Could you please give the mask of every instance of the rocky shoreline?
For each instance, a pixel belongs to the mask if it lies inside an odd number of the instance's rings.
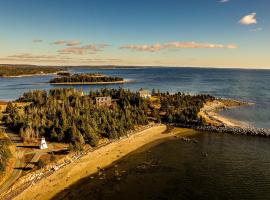
[[[256,136],[270,137],[270,129],[261,128],[247,127],[229,127],[223,126],[225,127],[206,126],[198,126],[193,128],[195,129],[195,130],[211,132],[224,133],[236,135]]]
[[[213,101],[205,103],[204,107],[201,110],[199,114],[205,121],[205,125],[201,125],[197,126],[196,125],[174,124],[169,124],[170,126],[190,128],[199,131],[204,131],[212,133],[224,133],[234,135],[257,136],[266,137],[270,137],[270,129],[252,127],[237,121],[222,116],[218,114],[218,111],[225,109],[232,109],[241,106],[248,106],[253,105],[252,103],[234,100],[228,99],[217,99]]]
[[[204,131],[214,133],[223,133],[235,135],[255,136],[270,137],[270,129],[261,128],[249,127],[237,127],[221,126],[217,127],[219,126],[204,125],[200,126],[191,125],[177,124],[169,124],[169,126],[185,128],[190,128],[199,131]]]
[[[213,101],[206,102],[203,107],[200,111],[198,115],[202,117],[205,121],[205,125],[220,127],[220,126],[235,127],[249,127],[249,125],[243,122],[237,121],[223,116],[219,114],[219,111],[229,109],[233,109],[242,106],[247,106],[254,105],[248,102],[241,101],[230,99],[217,99]]]

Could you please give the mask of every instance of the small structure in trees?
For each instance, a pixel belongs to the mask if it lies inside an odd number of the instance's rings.
[[[112,105],[112,98],[109,96],[105,97],[96,97],[95,99],[96,105],[100,106],[104,106],[109,107]]]
[[[48,148],[47,144],[45,140],[45,137],[43,137],[41,138],[40,149],[47,149]]]
[[[139,92],[140,97],[145,98],[151,98],[151,95],[149,91],[144,89],[140,89]]]

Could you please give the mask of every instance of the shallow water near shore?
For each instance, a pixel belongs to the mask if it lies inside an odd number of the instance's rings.
[[[122,77],[126,80],[134,80],[137,82],[123,84],[90,86],[92,85],[72,86],[53,86],[48,83],[50,79],[54,77],[53,75],[15,78],[0,78],[0,100],[13,100],[19,97],[25,92],[30,90],[43,89],[48,90],[53,88],[66,87],[72,87],[84,90],[87,94],[91,88],[93,90],[100,88],[115,88],[122,87],[127,89],[136,90],[143,88],[151,90],[153,88],[171,92],[184,92],[194,94],[202,94],[200,93],[210,94],[218,97],[238,99],[255,103],[255,106],[229,110],[221,113],[221,114],[247,123],[252,126],[266,128],[270,128],[270,70],[256,70],[234,69],[186,68],[151,67],[149,68],[139,68],[105,69],[70,68],[71,73],[91,73],[98,72],[113,76],[118,76]]]
[[[238,199],[269,199],[270,183],[270,173],[269,169],[270,161],[270,141],[260,137],[232,136],[232,135],[209,133],[198,133],[189,137],[191,141],[185,141],[179,138],[172,138],[168,140],[148,145],[127,156],[109,167],[92,176],[83,179],[58,194],[54,199],[117,199],[121,200],[128,199],[132,200],[143,199]]]

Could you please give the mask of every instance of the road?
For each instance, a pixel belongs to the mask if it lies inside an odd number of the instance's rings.
[[[11,140],[11,142],[15,144],[16,146],[16,160],[13,172],[12,173],[8,179],[0,186],[0,194],[1,194],[11,187],[11,185],[20,177],[22,172],[25,165],[24,160],[24,151],[22,151],[20,145],[21,147],[22,143],[21,139],[18,135],[13,133],[5,127],[2,125],[0,125],[1,127],[2,128],[6,130],[6,133]]]
[[[4,125],[0,123],[0,127],[5,130],[6,133],[10,139],[13,144],[16,145],[16,156],[15,154],[16,160],[15,165],[12,173],[8,179],[1,185],[0,186],[0,195],[4,193],[6,191],[21,177],[22,173],[25,169],[31,169],[34,167],[34,163],[38,161],[40,157],[50,151],[53,151],[53,149],[49,150],[49,149],[44,150],[36,149],[31,149],[33,150],[26,153],[24,149],[23,148],[24,146],[21,139],[18,135],[18,134],[13,133],[11,130],[7,129]],[[27,154],[34,154],[34,155],[31,161],[27,164],[24,159]]]

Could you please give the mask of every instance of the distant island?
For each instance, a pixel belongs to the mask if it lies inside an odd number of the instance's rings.
[[[70,76],[64,76],[55,78],[51,80],[50,81],[51,84],[60,85],[81,85],[85,84],[87,85],[106,84],[118,84],[125,83],[124,79],[120,77],[113,77],[105,75],[98,73],[88,73],[84,74],[74,74]]]
[[[61,70],[62,70],[61,68],[57,67],[51,67],[35,66],[31,66],[25,65],[27,66],[21,65],[0,65],[0,77],[22,77],[27,76],[40,75],[55,74]]]

